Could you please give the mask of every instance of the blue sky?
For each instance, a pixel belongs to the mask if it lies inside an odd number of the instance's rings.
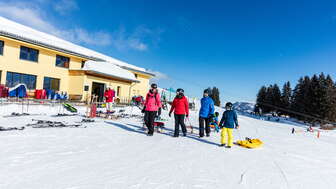
[[[257,92],[261,85],[276,83],[281,85],[288,80],[295,84],[300,76],[323,72],[330,74],[335,78],[336,38],[336,1],[330,0],[235,0],[202,1],[156,0],[122,0],[118,1],[106,0],[87,1],[71,0],[32,0],[28,2],[23,0],[0,0],[0,15],[43,31],[50,33],[125,61],[157,72],[159,76],[158,83],[163,87],[184,88],[187,94],[201,97],[203,89],[209,86],[216,86],[221,90],[222,101],[254,101]]]

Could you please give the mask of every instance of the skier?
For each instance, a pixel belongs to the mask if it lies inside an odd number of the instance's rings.
[[[186,136],[187,132],[186,127],[184,121],[185,117],[188,117],[189,115],[189,103],[187,99],[184,95],[184,90],[180,88],[176,90],[176,96],[173,101],[169,114],[169,118],[174,110],[175,126],[175,130],[173,138],[174,137],[179,137],[179,126],[181,125],[183,136]]]
[[[210,136],[210,121],[214,113],[214,104],[213,100],[209,97],[209,92],[206,88],[206,90],[204,90],[203,97],[201,100],[201,108],[199,114],[199,137],[204,137],[204,127],[205,129],[207,138],[208,137]]]
[[[162,108],[161,102],[161,98],[159,92],[158,94],[157,85],[152,83],[151,88],[147,94],[146,98],[142,112],[145,113],[144,120],[146,125],[148,129],[148,136],[153,136],[154,130],[154,121],[157,114],[157,112],[159,117],[161,114],[161,106]]]
[[[219,113],[217,112],[215,112],[214,116],[211,123],[209,124],[212,125],[213,125],[215,129],[216,132],[218,133],[220,129],[219,128],[219,118],[218,120],[219,116]]]
[[[239,128],[237,116],[236,112],[233,109],[233,105],[231,102],[227,102],[225,107],[226,111],[223,114],[223,116],[220,122],[220,127],[222,128],[221,133],[221,142],[220,146],[223,147],[231,148],[233,145],[233,137],[232,132],[234,128],[238,129]],[[226,140],[227,134],[228,136],[227,142]]]
[[[109,87],[105,92],[104,94],[106,105],[107,113],[110,113],[112,110],[113,102],[115,94],[113,90]]]

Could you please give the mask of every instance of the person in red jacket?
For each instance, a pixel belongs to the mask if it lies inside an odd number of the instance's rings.
[[[111,88],[109,88],[105,91],[104,95],[106,103],[107,112],[111,112],[112,110],[113,102],[115,95],[114,89],[113,91]]]
[[[174,137],[179,137],[179,126],[181,125],[183,136],[186,136],[187,132],[186,127],[184,122],[185,116],[188,117],[189,115],[189,103],[187,99],[184,95],[184,90],[182,89],[177,89],[177,94],[173,101],[170,112],[169,113],[169,118],[174,110],[175,125],[175,128]]]

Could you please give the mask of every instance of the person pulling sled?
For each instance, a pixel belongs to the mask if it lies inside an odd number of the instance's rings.
[[[179,137],[180,126],[181,126],[183,134],[183,136],[186,136],[187,132],[186,126],[184,122],[185,118],[185,117],[189,117],[189,103],[187,99],[184,95],[184,90],[180,88],[176,90],[176,96],[173,101],[169,114],[169,117],[171,117],[171,115],[174,111],[175,125],[175,129],[173,137]]]
[[[220,122],[220,127],[222,128],[221,133],[221,142],[220,146],[223,147],[231,148],[233,145],[233,137],[232,133],[234,128],[238,129],[239,128],[237,115],[235,111],[233,109],[233,105],[231,102],[227,102],[225,107],[226,111],[223,114],[223,116]]]
[[[144,120],[146,127],[147,125],[148,131],[148,136],[153,136],[154,132],[154,124],[155,118],[157,115],[157,113],[159,117],[161,114],[161,106],[162,108],[161,102],[161,98],[159,92],[158,94],[157,86],[156,84],[152,84],[150,89],[146,96],[146,101],[145,99],[144,107],[142,111],[142,113],[145,113]]]

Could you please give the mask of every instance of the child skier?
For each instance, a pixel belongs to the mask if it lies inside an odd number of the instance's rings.
[[[179,137],[179,126],[181,125],[183,136],[186,136],[187,131],[186,128],[184,121],[185,117],[188,117],[189,113],[189,103],[187,99],[184,95],[184,90],[182,89],[177,89],[176,96],[173,101],[170,112],[169,113],[169,118],[174,110],[175,126],[175,130],[173,138],[174,137]]]
[[[239,128],[237,116],[236,112],[233,109],[233,104],[230,102],[228,102],[225,107],[226,111],[223,114],[223,116],[220,122],[220,127],[222,128],[221,133],[221,142],[220,146],[223,147],[231,148],[233,145],[233,137],[232,132],[234,128],[238,129]]]
[[[212,125],[213,125],[215,129],[216,132],[218,133],[220,129],[219,128],[219,118],[218,120],[219,116],[219,113],[217,112],[215,112],[214,116],[211,123],[209,124]]]

